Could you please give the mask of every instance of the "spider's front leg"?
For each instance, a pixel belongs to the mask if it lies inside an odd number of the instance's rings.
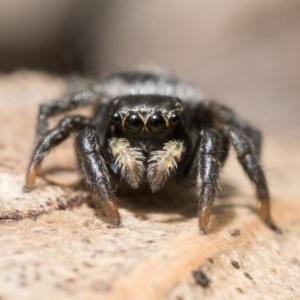
[[[117,207],[110,180],[110,175],[105,162],[101,154],[101,150],[95,130],[91,127],[87,127],[76,134],[75,141],[77,156],[80,165],[84,176],[85,181],[91,193],[96,196],[97,200],[101,203],[110,221],[116,226],[121,226],[121,217]]]
[[[222,147],[221,138],[219,134],[216,130],[212,129],[203,129],[201,132],[201,136],[200,151],[198,151],[198,164],[196,184],[200,190],[200,194],[198,200],[198,220],[200,232],[203,234],[206,232],[214,201],[217,195],[217,189],[219,186],[219,177],[221,169],[222,163],[221,161],[222,157]]]
[[[45,136],[37,145],[33,153],[27,170],[25,186],[23,188],[23,192],[28,192],[32,189],[40,166],[45,156],[51,149],[59,144],[67,138],[71,133],[91,124],[91,120],[88,118],[80,116],[71,116],[65,118],[53,129],[48,132]]]

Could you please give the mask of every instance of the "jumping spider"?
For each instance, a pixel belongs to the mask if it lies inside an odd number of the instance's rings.
[[[260,162],[261,137],[259,131],[228,108],[215,102],[204,100],[198,90],[188,83],[166,72],[134,71],[127,71],[114,74],[97,84],[91,85],[88,90],[51,102],[40,105],[36,134],[38,141],[29,164],[24,191],[30,191],[33,187],[38,171],[44,157],[49,151],[67,138],[71,133],[75,133],[75,145],[78,162],[89,190],[103,206],[108,217],[115,226],[120,226],[121,220],[114,194],[114,185],[123,180],[133,189],[137,189],[141,184],[146,182],[153,192],[159,191],[172,176],[179,183],[188,182],[199,188],[198,205],[198,222],[201,233],[205,234],[219,183],[220,171],[227,157],[230,144],[235,149],[238,159],[249,178],[256,185],[257,197],[261,204],[260,213],[263,220],[273,229],[277,229],[272,221],[270,213],[270,199],[267,184]],[[54,129],[48,131],[48,119],[58,114],[89,105],[95,105],[94,115],[90,118],[78,115],[68,116],[62,119]]]

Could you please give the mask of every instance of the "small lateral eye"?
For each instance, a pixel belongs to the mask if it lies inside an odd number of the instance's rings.
[[[171,126],[175,126],[181,121],[181,117],[180,117],[179,113],[175,112],[173,112],[169,118],[169,122]]]
[[[152,133],[156,134],[162,132],[166,127],[166,123],[164,118],[161,114],[157,113],[155,113],[148,118],[147,123],[146,125],[149,132]]]
[[[119,125],[121,122],[121,117],[119,113],[117,112],[113,113],[111,116],[111,120],[114,125]]]
[[[144,125],[143,121],[137,113],[131,113],[126,119],[124,124],[127,131],[131,133],[138,133],[143,130]]]

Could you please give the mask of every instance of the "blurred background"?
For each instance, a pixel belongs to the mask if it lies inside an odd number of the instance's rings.
[[[208,98],[213,98],[232,107],[242,115],[269,133],[300,140],[300,0],[242,0],[205,0],[171,0],[121,0],[107,1],[95,0],[43,0],[0,0],[0,73],[6,73],[22,69],[40,70],[66,76],[76,73],[82,75],[98,77],[113,71],[143,64],[160,65],[193,82],[201,88]]]

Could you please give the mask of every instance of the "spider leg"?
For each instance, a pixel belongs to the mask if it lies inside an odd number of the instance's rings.
[[[36,141],[38,141],[47,133],[48,129],[48,119],[53,116],[57,115],[61,113],[67,112],[80,107],[87,106],[94,103],[94,102],[100,95],[90,90],[83,92],[74,94],[63,98],[59,100],[47,102],[40,105],[39,109],[37,126],[36,129]]]
[[[238,159],[249,178],[256,186],[256,191],[258,199],[261,203],[260,212],[261,217],[271,229],[280,232],[280,229],[275,226],[272,220],[270,212],[270,198],[267,184],[265,176],[263,171],[260,165],[258,157],[256,156],[251,144],[246,135],[239,129],[232,126],[225,126],[222,130],[223,134],[227,137],[229,141],[233,146],[237,154]]]
[[[93,124],[94,126],[97,130],[97,134],[100,146],[106,146],[107,141],[108,137],[108,127],[110,116],[110,112],[111,104],[101,103],[96,107],[94,116],[93,117]]]
[[[98,201],[102,204],[109,219],[116,226],[121,226],[121,218],[115,200],[110,180],[110,176],[105,162],[100,152],[101,152],[100,146],[97,137],[96,132],[92,127],[87,127],[76,133],[75,142],[77,155],[87,186],[91,193],[95,195]]]
[[[228,125],[233,126],[237,128],[243,132],[247,137],[250,140],[253,151],[258,158],[260,157],[261,147],[261,135],[258,129],[257,129],[251,124],[246,121],[240,117],[233,111],[229,108],[213,101],[208,102],[208,109],[213,115],[219,123]]]
[[[202,138],[200,134],[195,145],[195,150],[193,154],[192,152],[192,157],[193,157],[185,169],[183,169],[182,175],[178,177],[178,183],[183,185],[186,186],[194,186],[195,184],[195,179],[197,176],[198,172],[198,168],[200,153],[201,145],[200,143]],[[220,159],[221,167],[223,167],[228,156],[229,148],[229,142],[227,138],[218,131],[220,140],[219,141],[219,147]]]
[[[200,194],[198,200],[198,222],[201,233],[203,234],[206,232],[207,226],[211,213],[214,201],[217,195],[217,189],[219,186],[219,177],[222,165],[221,158],[222,160],[222,155],[221,151],[222,143],[220,135],[216,130],[212,129],[203,129],[201,132],[201,137],[200,148],[198,152],[198,158],[197,175],[196,184],[200,190]]]
[[[80,129],[90,124],[91,120],[85,117],[79,116],[71,116],[63,119],[54,129],[49,131],[41,141],[36,146],[31,158],[27,171],[26,178],[26,182],[23,191],[28,192],[32,189],[40,166],[45,156],[51,149],[59,144],[67,138],[71,133]]]

